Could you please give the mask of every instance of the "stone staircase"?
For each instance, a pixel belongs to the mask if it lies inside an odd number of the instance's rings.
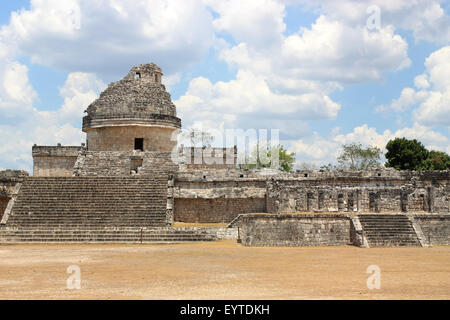
[[[420,242],[414,229],[411,222],[406,215],[396,214],[360,214],[358,216],[365,236],[370,246],[371,247],[394,246],[421,246]]]
[[[26,242],[168,242],[201,241],[216,240],[212,235],[193,230],[167,227],[166,215],[167,199],[167,175],[156,174],[152,176],[140,177],[63,177],[59,178],[39,177],[30,177],[24,180],[18,196],[6,224],[0,227],[0,241],[5,243]]]
[[[113,243],[171,243],[197,241],[214,241],[218,239],[210,233],[200,231],[194,228],[174,228],[168,227],[146,228],[92,228],[88,229],[82,228],[70,228],[66,227],[60,228],[18,228],[6,227],[0,231],[0,239],[2,243],[28,243],[32,242],[43,243],[53,242],[60,243],[104,243],[108,242]]]

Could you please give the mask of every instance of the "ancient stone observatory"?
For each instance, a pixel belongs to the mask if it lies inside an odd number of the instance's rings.
[[[283,173],[273,170],[242,170],[237,167],[237,148],[176,148],[176,134],[181,125],[175,107],[161,82],[162,70],[153,63],[133,67],[125,78],[112,84],[87,108],[82,127],[87,134],[87,143],[80,146],[33,146],[34,172],[32,177],[21,171],[0,171],[0,242],[66,241],[77,242],[141,242],[208,241],[223,237],[238,238],[245,245],[338,245],[353,244],[366,247],[392,245],[429,245],[450,243],[450,171],[419,172],[384,170],[349,172],[302,171]],[[228,227],[183,227],[172,223],[226,223]],[[179,161],[173,162],[173,151],[178,154]]]
[[[172,101],[169,93],[165,91],[165,86],[161,83],[162,71],[158,66],[152,63],[135,66],[130,71],[121,81],[111,83],[108,87],[85,111],[88,115],[83,118],[83,130],[87,135],[87,151],[126,151],[135,150],[169,152],[176,146],[176,139],[171,137],[175,130],[181,128],[181,121],[176,115],[176,108]]]

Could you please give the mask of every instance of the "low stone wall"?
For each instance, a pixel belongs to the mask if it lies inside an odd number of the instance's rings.
[[[230,222],[241,213],[257,213],[266,212],[266,178],[259,176],[247,176],[247,171],[225,170],[212,171],[176,172],[175,177],[174,195],[175,201],[175,221],[184,222],[212,223],[221,222]]]
[[[41,177],[57,177],[72,176],[73,169],[79,153],[83,148],[82,146],[38,146],[34,145],[32,149],[33,161],[33,175]]]
[[[426,242],[430,245],[450,245],[450,214],[426,214],[422,215],[414,215],[413,217],[416,223],[418,223],[421,229]]]
[[[203,231],[217,237],[217,239],[221,240],[230,239],[237,239],[238,237],[238,228],[215,227],[214,227],[198,227],[199,231]]]
[[[155,173],[163,173],[176,172],[177,166],[171,160],[171,153],[167,152],[147,151],[135,151],[84,151],[80,153],[74,167],[73,172],[73,176],[121,176],[140,175],[144,176],[151,175]]]
[[[176,198],[175,201],[174,219],[178,222],[199,223],[211,223],[230,222],[237,216],[242,213],[246,213],[265,212],[266,202],[265,198],[216,198],[212,199],[194,198]]]
[[[253,215],[250,214],[241,216],[239,224],[240,228],[240,237],[243,245],[250,246],[325,246],[346,245],[351,244],[350,236],[351,220],[348,215],[334,214],[307,214],[303,215],[297,214],[261,214]]]
[[[184,147],[182,144],[178,151],[180,167],[182,167],[186,170],[212,170],[235,169],[237,166],[237,147],[225,148],[201,147]]]

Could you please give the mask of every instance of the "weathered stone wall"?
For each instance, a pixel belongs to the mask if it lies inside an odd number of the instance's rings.
[[[73,175],[78,176],[118,176],[141,175],[151,175],[156,172],[173,173],[178,167],[170,161],[170,153],[143,151],[116,152],[106,151],[101,152],[83,151],[79,156],[74,167]]]
[[[427,188],[428,193],[430,198],[425,202],[427,206],[429,201],[431,208],[432,212],[441,213],[450,213],[450,181],[445,184],[435,180],[430,182],[430,184]]]
[[[240,219],[240,237],[243,245],[250,246],[323,246],[346,245],[351,243],[350,237],[351,221],[349,217],[344,215],[322,214],[303,215],[295,214],[288,215],[284,214],[275,215],[266,214],[260,215],[243,215]]]
[[[138,169],[137,174],[141,175],[154,174],[155,172],[160,173],[167,173],[171,175],[175,173],[178,168],[178,165],[174,164],[171,159],[171,152],[144,152],[142,159],[143,160],[142,167]]]
[[[144,126],[109,126],[87,130],[87,146],[89,151],[130,151],[134,150],[135,144],[135,138],[143,138],[143,144],[144,151],[148,151],[171,152],[176,145],[176,141],[171,141],[172,134],[175,129],[171,128]]]
[[[0,197],[11,197],[13,194],[14,189],[17,183],[19,183],[23,182],[25,178],[29,176],[29,174],[27,171],[19,170],[7,170],[3,171],[0,171]]]
[[[196,181],[204,180],[211,181],[221,180],[225,181],[241,181],[247,179],[252,179],[261,181],[265,181],[264,182],[273,177],[277,177],[278,175],[285,176],[278,171],[274,170],[254,170],[242,169],[209,170],[209,168],[205,168],[197,170],[189,171],[179,169],[177,173],[177,180]]]
[[[33,176],[52,177],[56,177],[71,176],[78,154],[83,148],[82,146],[38,146],[34,145],[32,149],[33,161]]]
[[[423,234],[427,243],[431,245],[450,245],[450,214],[428,214],[426,215],[414,215],[414,220],[419,224]]]
[[[174,191],[176,219],[201,222],[205,219],[213,219],[209,213],[201,214],[204,210],[211,212],[215,206],[216,221],[235,216],[238,212],[253,212],[287,213],[294,212],[406,212],[449,212],[449,171],[431,173],[403,172],[392,170],[385,170],[361,172],[334,172],[304,171],[292,173],[284,173],[265,171],[229,170],[195,170],[193,171],[178,171],[175,176],[175,186]],[[239,210],[240,204],[219,199],[248,199],[252,201],[247,208]],[[180,199],[211,199],[207,201],[197,201],[198,210],[195,209],[195,201],[185,201]],[[229,215],[222,211],[231,209],[235,211]],[[262,199],[266,199],[266,205],[262,207]],[[192,220],[186,220],[192,215]]]
[[[198,170],[210,170],[233,169],[237,169],[237,147],[227,148],[199,147],[184,147],[182,144],[178,151],[180,167],[183,171]]]
[[[266,178],[258,176],[255,174],[245,176],[237,170],[214,170],[212,171],[177,172],[175,176],[174,196],[175,200],[175,208],[174,215],[176,221],[189,222],[229,222],[235,218],[239,213],[245,213],[266,212]]]
[[[228,222],[232,221],[235,217],[242,213],[266,212],[266,200],[263,198],[225,198],[203,199],[200,198],[188,199],[179,198],[175,200],[174,220],[180,222],[213,223]]]
[[[14,191],[15,187],[21,183],[29,176],[28,172],[20,170],[6,170],[4,171],[0,171],[0,220],[2,220],[5,211],[11,198],[15,196]]]
[[[329,173],[314,172],[299,174],[294,174],[290,176],[278,175],[268,181],[267,190],[267,203],[268,212],[326,211],[345,212],[449,212],[449,205],[450,171],[431,173],[406,172],[387,170],[385,171],[374,171],[350,173],[345,172]]]
[[[201,198],[208,199],[231,198],[265,198],[266,192],[266,186],[265,181],[254,180],[250,179],[233,180],[219,179],[213,181],[208,179],[196,180],[181,180],[176,177],[175,188],[175,198]]]

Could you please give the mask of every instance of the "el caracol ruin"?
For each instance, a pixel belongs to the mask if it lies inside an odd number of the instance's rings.
[[[358,172],[299,171],[291,173],[237,169],[237,148],[178,148],[174,137],[182,125],[170,96],[161,82],[162,70],[154,64],[134,66],[123,79],[113,83],[87,108],[81,129],[86,133],[86,142],[80,146],[34,146],[32,152],[34,163],[33,177],[24,171],[8,170],[0,172],[0,243],[40,242],[116,242],[135,243],[205,241],[231,239],[248,246],[297,246],[354,245],[363,247],[386,246],[424,246],[450,244],[450,171],[415,172],[388,170],[377,170]],[[185,162],[173,163],[171,155],[174,147]],[[194,155],[200,156],[201,162],[189,162]]]

